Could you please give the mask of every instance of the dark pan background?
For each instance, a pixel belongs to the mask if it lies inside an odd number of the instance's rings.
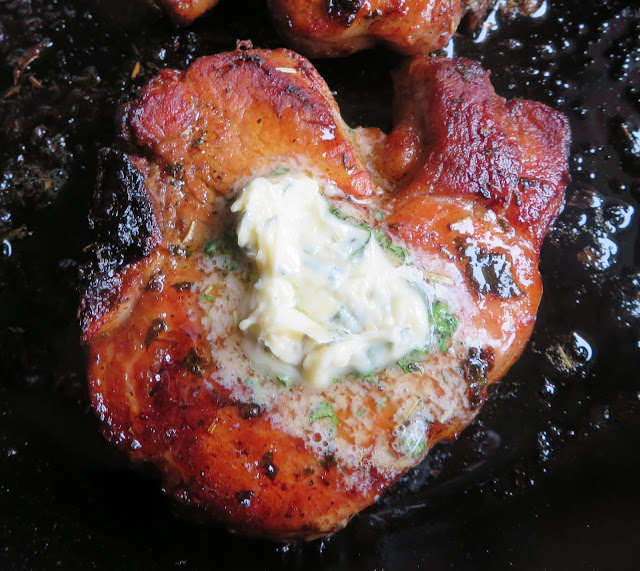
[[[633,1],[552,0],[536,18],[498,17],[496,26],[480,44],[467,36],[455,39],[455,52],[484,62],[500,95],[540,100],[567,113],[573,126],[572,178],[565,211],[544,245],[542,267],[546,289],[535,334],[524,356],[495,391],[477,420],[458,441],[439,444],[425,462],[331,540],[286,546],[234,536],[216,526],[180,519],[163,496],[155,474],[133,469],[103,442],[89,405],[77,319],[77,276],[90,236],[86,223],[99,148],[113,142],[115,110],[162,66],[186,67],[197,56],[234,48],[236,39],[251,38],[257,47],[279,46],[262,1],[226,1],[189,29],[178,29],[134,0],[0,0],[0,443],[0,569],[183,569],[490,570],[630,570],[640,568],[640,261],[638,207],[640,196],[640,7]],[[315,62],[335,93],[348,123],[390,127],[392,89],[388,73],[401,59],[381,49],[342,60]]]

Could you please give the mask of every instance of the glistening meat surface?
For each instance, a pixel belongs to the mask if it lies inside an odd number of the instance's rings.
[[[335,532],[417,462],[441,439],[454,437],[469,424],[486,398],[488,385],[499,380],[521,353],[531,333],[542,290],[537,266],[541,241],[562,206],[567,174],[568,127],[564,116],[542,105],[525,101],[507,102],[494,93],[485,71],[475,62],[420,56],[396,73],[396,127],[388,136],[376,129],[350,129],[342,120],[328,88],[308,61],[287,50],[242,50],[199,59],[186,71],[165,70],[147,85],[139,100],[121,108],[121,146],[128,151],[104,150],[92,221],[97,235],[96,258],[82,305],[84,337],[89,347],[89,389],[106,437],[134,458],[157,465],[170,495],[242,532],[279,539],[308,538]],[[429,284],[434,299],[449,311],[456,322],[427,353],[413,354],[371,375],[348,375],[321,389],[285,383],[266,375],[245,356],[239,324],[242,301],[255,285],[253,268],[233,242],[236,221],[229,208],[238,192],[254,178],[285,172],[306,174],[320,181],[334,210],[374,228],[394,249],[406,250]]]
[[[347,55],[379,44],[383,44],[399,52],[407,54],[424,54],[443,48],[453,36],[465,15],[469,13],[469,27],[474,28],[481,22],[491,3],[487,0],[375,0],[371,1],[353,0],[267,0],[272,18],[281,35],[288,41],[291,47],[310,57],[331,57]],[[175,22],[185,25],[192,22],[217,4],[219,0],[151,0],[165,10]],[[519,4],[515,7],[525,13],[531,12],[536,1]]]
[[[185,25],[192,22],[217,4],[219,0],[151,0],[152,2],[166,11],[176,23]]]

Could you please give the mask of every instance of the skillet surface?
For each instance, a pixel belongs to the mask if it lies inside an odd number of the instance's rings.
[[[147,569],[175,568],[300,569],[566,569],[620,570],[637,568],[640,439],[640,250],[638,202],[640,198],[640,9],[623,0],[606,0],[588,8],[578,0],[549,0],[534,18],[497,18],[495,27],[482,42],[457,37],[454,53],[477,59],[493,72],[492,79],[501,96],[537,99],[568,114],[573,128],[572,177],[566,209],[543,247],[542,270],[546,288],[534,338],[522,359],[496,389],[476,422],[456,441],[439,444],[425,462],[332,539],[288,547],[234,536],[215,526],[180,519],[160,492],[154,474],[134,470],[103,442],[89,407],[76,315],[78,270],[90,239],[86,219],[95,174],[97,150],[113,141],[115,109],[162,66],[186,67],[197,56],[233,48],[237,39],[251,38],[257,48],[280,45],[266,18],[263,2],[224,3],[189,29],[179,31],[146,7],[122,0],[3,0],[0,12],[0,382],[0,567],[4,569],[62,568]],[[389,127],[391,92],[389,73],[400,57],[377,50],[340,60],[314,62],[334,90],[348,123]]]

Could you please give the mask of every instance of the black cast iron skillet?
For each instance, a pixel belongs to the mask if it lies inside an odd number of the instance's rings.
[[[89,236],[86,219],[95,173],[97,150],[113,141],[115,110],[162,66],[184,67],[198,56],[234,48],[236,39],[252,39],[257,48],[280,45],[260,0],[235,4],[227,0],[189,29],[179,30],[141,4],[119,0],[2,0],[0,4],[0,333],[0,569],[98,568],[103,569],[408,569],[629,570],[638,568],[640,430],[640,263],[638,201],[640,197],[640,9],[622,0],[587,3],[577,0],[549,0],[534,18],[500,18],[482,42],[461,36],[454,41],[454,53],[480,60],[489,70],[500,95],[540,100],[568,114],[573,128],[571,177],[566,210],[545,243],[542,260],[545,293],[534,337],[524,356],[495,390],[476,422],[457,441],[439,444],[423,463],[331,540],[285,546],[233,536],[217,526],[181,519],[162,495],[155,475],[133,470],[103,442],[89,405],[76,315],[78,271]],[[317,62],[351,124],[390,126],[390,71],[401,59],[381,49],[339,60]]]

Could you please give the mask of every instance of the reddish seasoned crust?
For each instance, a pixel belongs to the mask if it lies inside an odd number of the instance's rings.
[[[398,189],[396,200],[427,194],[434,196],[481,196],[493,210],[505,217],[520,231],[531,235],[534,249],[539,249],[540,244],[563,204],[564,193],[557,190],[565,187],[569,179],[566,164],[570,137],[568,121],[564,115],[544,105],[529,101],[506,101],[494,92],[489,80],[489,73],[476,62],[462,58],[453,61],[440,58],[419,57],[412,60],[395,76],[396,96],[396,126],[393,134],[383,144],[377,165],[384,177],[393,179]]]
[[[122,108],[122,136],[141,153],[123,166],[134,165],[144,178],[151,212],[155,218],[147,237],[152,252],[137,261],[127,259],[107,276],[96,274],[93,284],[111,280],[113,289],[106,297],[90,287],[83,300],[84,338],[90,349],[89,372],[91,398],[106,437],[135,459],[153,462],[163,472],[166,490],[180,500],[201,509],[238,531],[280,539],[307,538],[334,532],[402,475],[402,471],[384,477],[371,467],[369,488],[356,490],[342,484],[346,474],[326,458],[316,458],[301,440],[273,428],[259,407],[233,401],[226,390],[212,379],[217,359],[205,339],[197,293],[182,284],[198,281],[201,271],[186,256],[184,241],[196,252],[206,240],[215,196],[230,194],[250,176],[267,173],[283,165],[299,165],[337,183],[347,194],[364,199],[375,191],[368,169],[389,189],[381,201],[387,211],[385,230],[398,236],[413,249],[454,261],[466,273],[473,258],[492,248],[491,221],[477,221],[473,250],[451,227],[476,207],[506,220],[502,251],[490,253],[510,259],[519,295],[502,295],[499,290],[483,290],[470,276],[460,287],[471,292],[483,307],[473,325],[487,330],[496,341],[489,358],[488,382],[496,382],[520,354],[531,332],[542,288],[537,269],[539,243],[560,208],[565,184],[568,134],[563,116],[532,102],[507,103],[495,95],[485,75],[474,62],[454,62],[441,58],[417,58],[397,74],[398,126],[388,137],[374,129],[352,134],[343,123],[328,88],[307,61],[289,51],[241,51],[198,59],[186,72],[164,71],[146,87],[139,100]],[[454,437],[470,422],[486,396],[486,387],[469,384],[471,407],[430,428],[427,449],[443,438]],[[484,173],[497,187],[488,198],[479,186],[460,188]],[[444,119],[457,125],[457,146],[446,145]],[[393,410],[378,411],[377,429],[389,432]],[[532,196],[516,202],[523,176],[542,183],[525,188]],[[487,128],[496,150],[491,155],[477,139]],[[362,137],[375,141],[372,150],[359,145]],[[489,172],[506,164],[517,172]],[[460,99],[453,114],[446,104]],[[548,191],[533,197],[544,182]],[[117,234],[104,234],[117,242]],[[95,212],[108,218],[112,212]]]
[[[170,284],[194,280],[197,272],[187,264],[178,264],[161,248],[142,262],[126,270],[130,290],[145,290],[146,284],[161,272],[165,278],[162,290],[145,291],[127,318],[115,331],[101,333],[90,342],[90,387],[93,403],[108,439],[138,460],[151,460],[159,466],[164,475],[166,488],[181,501],[203,509],[239,531],[281,538],[294,538],[335,531],[348,517],[373,501],[387,483],[383,481],[368,490],[365,496],[336,491],[336,470],[326,469],[297,441],[280,431],[274,430],[262,415],[253,411],[250,403],[233,402],[222,387],[206,388],[204,380],[189,363],[189,352],[194,351],[201,357],[203,369],[212,361],[200,325],[187,317],[190,311],[200,312],[196,297],[189,291],[179,291]],[[151,343],[147,336],[151,323],[161,315],[166,327]],[[276,470],[276,477],[269,477]]]
[[[475,25],[480,22],[491,0],[366,0],[268,0],[273,20],[281,35],[288,40],[291,47],[311,57],[329,57],[347,55],[377,44],[384,44],[399,52],[412,55],[425,54],[445,46],[458,28],[461,19],[466,13],[470,14]],[[219,0],[150,0],[155,4],[165,10],[175,22],[181,25],[187,25],[216,5]]]
[[[269,5],[276,26],[294,49],[312,57],[329,57],[346,55],[382,43],[404,54],[424,54],[444,47],[457,29],[464,11],[464,3],[459,0],[373,0],[365,2],[360,0],[269,0]]]
[[[239,50],[234,52],[199,59],[185,72],[166,70],[150,83],[139,101],[124,107],[121,120],[123,137],[134,144],[145,148],[164,164],[183,164],[187,158],[192,168],[183,170],[186,182],[195,184],[199,181],[224,192],[252,172],[263,170],[275,161],[295,160],[301,163],[309,162],[321,177],[330,174],[337,184],[355,196],[368,196],[372,192],[371,181],[348,138],[348,128],[341,118],[335,102],[326,84],[307,60],[285,49],[268,52]],[[214,164],[208,158],[212,156],[218,157]]]
[[[171,17],[177,23],[183,25],[189,24],[217,4],[219,0],[151,0],[156,4],[163,8]]]

